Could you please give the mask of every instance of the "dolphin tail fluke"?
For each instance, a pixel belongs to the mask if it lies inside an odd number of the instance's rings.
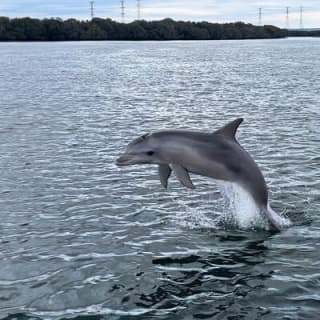
[[[290,220],[281,216],[272,209],[269,204],[268,204],[266,208],[263,211],[264,214],[270,225],[271,229],[276,231],[280,231],[282,228],[287,227],[291,224]]]

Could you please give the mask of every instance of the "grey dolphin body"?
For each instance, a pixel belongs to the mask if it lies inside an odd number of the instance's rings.
[[[191,188],[195,188],[189,176],[189,172],[216,179],[238,183],[250,194],[273,229],[280,230],[280,217],[276,215],[268,205],[268,193],[266,184],[263,175],[255,162],[251,157],[237,141],[235,137],[236,132],[243,119],[239,118],[229,123],[222,128],[212,133],[204,133],[188,131],[161,131],[145,135],[136,139],[129,144],[125,153],[116,160],[117,166],[124,166],[138,164],[159,164],[159,170],[160,180],[165,189],[172,170],[180,182],[185,186]]]

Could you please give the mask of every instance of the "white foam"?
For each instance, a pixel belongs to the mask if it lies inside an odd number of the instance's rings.
[[[226,226],[231,226],[236,227],[242,229],[250,229],[258,227],[261,228],[266,228],[267,226],[260,213],[260,210],[251,196],[247,191],[238,184],[230,182],[221,181],[217,181],[217,184],[222,195],[224,200],[224,204],[223,213],[222,219]]]
[[[217,181],[217,184],[224,199],[224,211],[223,218],[226,225],[232,225],[241,229],[245,229],[260,228],[269,229],[269,222],[264,218],[265,214],[262,214],[261,210],[255,202],[252,197],[241,185],[234,183]],[[283,227],[287,227],[291,224],[290,220],[277,214],[268,203],[268,213],[280,228]]]
[[[221,225],[227,228],[250,229],[269,229],[270,227],[269,223],[252,197],[241,185],[231,182],[219,181],[215,181],[223,198],[223,201],[218,203],[210,203],[210,208],[212,204],[215,207],[214,211],[208,212],[208,206],[194,207],[190,207],[185,201],[179,201],[179,205],[180,209],[178,213],[174,218],[175,222],[180,225],[191,229],[204,228],[214,229],[221,228]],[[268,213],[280,228],[283,227],[287,227],[291,224],[290,220],[279,215],[268,206]]]

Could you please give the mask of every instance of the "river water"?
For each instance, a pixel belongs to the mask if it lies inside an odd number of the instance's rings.
[[[319,319],[320,306],[320,67],[320,39],[291,39],[277,40],[174,42],[0,43],[0,318],[24,320],[31,319],[123,320],[158,319]],[[277,234],[260,228],[246,230],[214,223],[225,210],[215,181],[194,175],[195,190],[185,190],[173,176],[166,191],[161,186],[154,166],[116,168],[114,160],[130,140],[144,133],[166,128],[211,131],[238,117],[246,119],[238,131],[238,139],[258,163],[266,178],[270,191],[272,208],[290,219],[293,225]]]

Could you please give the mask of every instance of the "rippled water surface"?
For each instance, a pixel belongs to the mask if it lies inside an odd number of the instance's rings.
[[[117,43],[108,42],[72,43],[0,43],[0,50],[0,262],[0,319],[59,319],[66,318],[99,320],[182,319],[319,319],[320,305],[320,128],[320,39],[286,39],[281,40],[244,41]],[[214,181],[201,177],[192,177],[197,189],[188,191],[172,177],[168,190],[162,190],[155,166],[116,168],[114,159],[131,139],[146,132],[167,128],[185,128],[202,131],[212,131],[239,116],[246,118],[239,130],[238,139],[260,165],[270,189],[272,207],[290,218],[294,225],[276,234],[261,230],[239,230],[226,226],[216,226],[214,220],[223,213],[223,202]]]

